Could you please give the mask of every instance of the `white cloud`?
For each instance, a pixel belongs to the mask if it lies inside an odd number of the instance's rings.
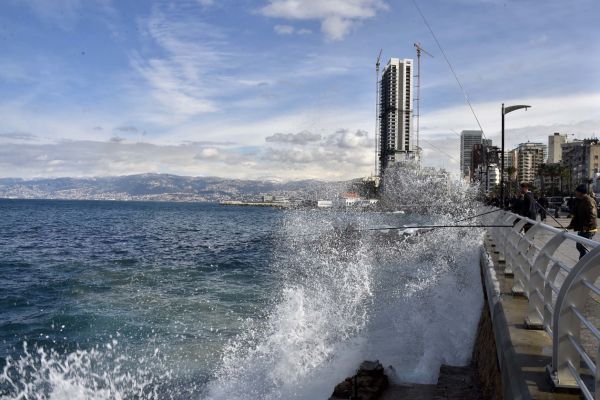
[[[204,148],[194,157],[197,159],[214,159],[218,157],[220,153],[218,149],[214,148]]]
[[[269,17],[293,20],[318,20],[321,24],[321,29],[325,36],[329,40],[339,40],[346,36],[355,25],[361,21],[366,19],[375,17],[378,11],[387,9],[389,7],[381,0],[269,0],[267,5],[260,10],[262,14]]]
[[[0,133],[0,141],[3,139],[7,140],[28,141],[32,141],[37,139],[37,137],[31,133],[15,131],[16,132],[12,132]]]
[[[273,29],[274,29],[275,33],[279,34],[280,35],[292,35],[294,34],[299,35],[305,35],[312,34],[312,31],[310,29],[304,28],[297,29],[294,27],[290,25],[275,25]]]
[[[342,18],[338,16],[334,16],[323,20],[322,25],[322,30],[329,39],[334,40],[339,40],[348,34],[352,26],[353,22],[350,20]]]
[[[368,175],[373,167],[373,137],[359,127],[372,125],[371,112],[351,113],[336,109],[324,111],[305,109],[285,115],[254,121],[220,121],[216,124],[192,124],[188,127],[182,126],[162,136],[150,138],[151,142],[110,141],[111,130],[92,134],[105,136],[104,141],[75,139],[67,141],[49,142],[42,138],[42,125],[51,130],[71,132],[74,139],[83,136],[77,134],[77,126],[93,126],[87,119],[65,125],[65,118],[53,122],[46,119],[37,120],[36,129],[24,131],[37,134],[16,135],[12,133],[0,137],[0,176],[48,176],[83,176],[116,175],[150,172],[164,172],[182,175],[213,175],[237,178],[252,178],[271,176],[287,179],[316,178],[333,180]],[[576,134],[580,139],[600,133],[600,122],[596,105],[600,103],[600,92],[550,98],[541,97],[505,100],[507,104],[527,103],[534,107],[528,111],[518,111],[507,115],[506,126],[507,149],[527,140],[547,143],[547,136],[556,131]],[[459,138],[452,130],[475,129],[476,125],[468,107],[460,105],[423,113],[421,145],[424,149],[424,165],[432,165],[457,170]],[[473,103],[488,136],[499,144],[500,114],[500,102]],[[278,131],[280,127],[297,127],[297,133],[268,134]],[[62,160],[61,165],[49,165],[51,160]],[[314,119],[319,121],[318,129],[312,126]],[[103,126],[120,126],[108,123],[103,122]],[[353,129],[338,129],[345,125]],[[17,113],[4,114],[14,117]],[[22,118],[36,120],[30,116]]]
[[[373,148],[366,132],[359,130],[336,129],[333,133],[322,135],[306,131],[292,136],[291,140],[270,141],[260,146],[212,145],[209,141],[195,143],[191,142],[174,145],[131,141],[115,136],[105,141],[89,140],[73,140],[50,143],[30,143],[14,140],[0,146],[0,177],[14,176],[14,171],[19,171],[19,177],[96,176],[119,175],[152,172],[171,173],[181,175],[208,176],[220,176],[245,179],[269,176],[287,179],[303,179],[310,178],[332,180],[355,178],[369,173],[372,165]],[[299,138],[309,139],[303,143]]]
[[[139,53],[132,54],[132,66],[149,83],[151,96],[156,102],[162,112],[168,114],[171,120],[181,121],[196,115],[218,111],[218,106],[211,98],[214,91],[210,76],[217,68],[222,59],[222,54],[217,48],[222,39],[216,28],[186,16],[183,12],[171,11],[166,13],[154,7],[152,15],[141,23],[142,29],[151,40],[163,50],[165,57],[154,55],[148,59]]]
[[[534,97],[504,100],[506,105],[517,104],[528,104],[533,107],[527,111],[517,111],[506,116],[506,130],[539,126],[549,128],[556,125],[560,125],[568,129],[583,121],[596,121],[600,120],[597,112],[600,101],[600,93],[577,94],[551,97]],[[465,104],[440,109],[422,116],[421,120],[422,132],[427,135],[427,131],[434,132],[448,131],[452,129],[459,131],[465,129],[477,129],[476,123],[469,109]],[[488,137],[498,137],[501,125],[501,100],[491,102],[475,103],[473,105]],[[508,139],[513,143],[523,139],[522,136]],[[599,125],[596,129],[600,129]]]
[[[373,145],[369,139],[366,131],[361,130],[357,130],[353,132],[347,129],[339,129],[334,133],[328,136],[326,140],[327,144],[334,147],[339,148],[362,148],[369,147]]]
[[[296,144],[305,145],[311,142],[316,142],[321,140],[321,135],[317,133],[312,133],[308,131],[303,131],[295,134],[291,133],[276,133],[270,136],[266,137],[266,142],[270,142],[289,143]]]
[[[373,145],[366,132],[361,130],[352,131],[347,129],[338,129],[334,132],[323,136],[306,131],[294,135],[289,133],[286,137],[281,134],[270,136],[280,139],[276,141],[267,139],[273,146],[268,146],[261,151],[261,160],[265,163],[275,164],[280,171],[292,170],[301,171],[320,171],[321,176],[326,176],[330,179],[348,178],[361,176],[368,173],[370,167],[373,163]],[[310,138],[310,140],[300,140],[300,138]]]
[[[277,34],[284,35],[289,35],[293,34],[295,30],[293,26],[287,25],[276,25],[274,26],[274,30]]]

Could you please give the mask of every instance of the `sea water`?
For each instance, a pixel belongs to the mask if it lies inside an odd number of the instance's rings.
[[[434,382],[441,363],[458,365],[468,363],[482,301],[477,260],[482,233],[475,229],[435,230],[416,236],[403,235],[401,230],[373,231],[369,228],[448,222],[448,215],[419,215],[412,213],[304,210],[220,206],[215,204],[130,202],[0,200],[0,399],[305,399],[328,398],[335,384],[351,374],[363,359],[379,359],[395,381]]]

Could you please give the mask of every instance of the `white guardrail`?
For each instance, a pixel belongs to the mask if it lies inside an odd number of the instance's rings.
[[[600,400],[600,328],[584,314],[584,308],[589,296],[600,296],[600,288],[595,283],[600,276],[600,243],[557,228],[504,211],[500,211],[489,216],[488,221],[498,225],[513,225],[512,228],[490,228],[489,233],[505,262],[505,274],[514,274],[513,294],[521,294],[528,298],[528,313],[525,323],[530,329],[544,329],[552,339],[552,363],[547,368],[551,378],[557,388],[580,388],[586,399]],[[579,261],[560,256],[557,250],[566,241],[574,248],[578,242],[591,251]],[[582,345],[581,334],[585,327],[595,339],[593,343],[594,354],[588,354],[590,344]],[[522,232],[526,224],[532,225],[526,234]]]

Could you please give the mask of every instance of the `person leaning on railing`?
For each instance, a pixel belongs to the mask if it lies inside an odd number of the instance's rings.
[[[572,210],[573,217],[567,229],[572,229],[577,232],[579,236],[589,239],[591,239],[597,231],[597,209],[596,202],[592,197],[587,194],[587,186],[583,184],[576,187],[575,194],[576,199],[573,205]],[[580,254],[580,259],[587,254],[588,250],[586,247],[577,242],[576,247]]]

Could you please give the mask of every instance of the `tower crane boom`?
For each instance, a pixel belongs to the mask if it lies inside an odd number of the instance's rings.
[[[420,64],[421,52],[433,58],[434,56],[421,47],[420,43],[416,42],[414,45],[417,55],[417,63],[416,88],[416,96],[415,100],[416,104],[416,112],[415,116],[416,120],[416,143],[417,159],[420,165],[421,150],[419,140],[419,133],[420,125],[419,127],[420,113],[420,81],[421,75],[420,68]]]
[[[379,77],[380,63],[382,51],[381,48],[377,57],[375,67],[376,65],[376,110],[375,108],[376,113],[375,130],[374,134],[375,140],[375,157],[374,164],[375,162],[374,175],[378,176],[379,151],[379,100],[380,102],[379,95]]]

